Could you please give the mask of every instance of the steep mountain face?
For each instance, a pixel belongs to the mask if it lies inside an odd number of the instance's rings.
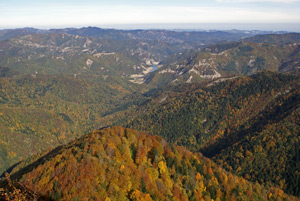
[[[218,167],[215,163],[199,154],[195,154],[182,147],[168,144],[163,138],[156,136],[149,136],[137,131],[120,127],[113,127],[94,132],[59,148],[53,150],[39,158],[32,158],[33,163],[20,164],[19,170],[12,175],[12,179],[16,179],[23,185],[30,189],[44,200],[141,200],[246,200],[269,200],[278,199],[297,200],[297,198],[288,196],[278,189],[274,188],[266,189],[258,184],[254,184],[231,174]]]
[[[262,72],[249,77],[222,78],[207,84],[186,84],[181,87],[161,93],[157,92],[156,98],[134,111],[129,112],[127,118],[123,120],[121,124],[141,130],[145,130],[163,136],[169,141],[189,147],[195,150],[199,150],[207,156],[212,157],[219,163],[223,165],[229,170],[234,171],[251,180],[279,186],[289,193],[298,195],[299,177],[298,178],[299,159],[298,155],[299,151],[298,141],[300,132],[299,121],[300,95],[299,76]],[[269,145],[272,140],[273,146]]]
[[[146,76],[143,80],[146,83],[148,83],[161,86],[170,83],[180,83],[184,82],[188,83],[195,82],[206,79],[213,79],[226,76],[241,75],[250,75],[262,70],[268,70],[276,72],[294,72],[299,73],[299,44],[297,38],[300,38],[300,34],[293,34],[294,38],[287,34],[278,36],[277,34],[274,43],[265,43],[261,40],[250,38],[246,41],[226,43],[214,45],[201,50],[177,54],[165,60],[160,63],[162,67],[158,70]],[[269,36],[265,36],[266,40],[273,37],[276,36],[271,35]],[[296,38],[294,42],[290,42],[295,38]],[[251,42],[253,41],[260,41],[258,42]]]

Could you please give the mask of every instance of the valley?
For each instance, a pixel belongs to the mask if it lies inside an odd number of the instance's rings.
[[[299,144],[300,136],[300,33],[269,33],[250,31],[210,31],[126,30],[104,29],[93,27],[78,28],[41,30],[28,28],[22,29],[0,30],[0,176],[0,200],[4,198],[2,192],[28,199],[33,195],[42,200],[202,200],[300,200],[300,148]],[[14,186],[22,190],[17,193],[4,177],[8,171]],[[23,190],[18,184],[26,186]]]

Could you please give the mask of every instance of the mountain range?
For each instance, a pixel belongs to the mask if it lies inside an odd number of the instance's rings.
[[[71,28],[63,29],[41,30],[30,28],[0,31],[0,175],[6,171],[12,174],[3,179],[0,185],[0,199],[6,199],[4,194],[21,199],[37,197],[41,200],[198,200],[205,199],[226,200],[298,200],[300,195],[300,155],[299,139],[300,129],[299,53],[300,33],[268,33],[252,31],[189,31],[145,30],[118,30],[87,27],[79,29]]]

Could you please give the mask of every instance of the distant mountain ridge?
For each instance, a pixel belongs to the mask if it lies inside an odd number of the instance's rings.
[[[2,30],[2,36],[9,33],[13,36],[20,34],[21,36],[11,38],[0,42],[0,65],[25,73],[42,73],[47,74],[64,73],[76,75],[89,73],[106,75],[115,74],[127,77],[134,83],[151,83],[158,85],[173,82],[192,82],[237,74],[248,75],[260,70],[269,70],[285,72],[299,72],[299,58],[298,51],[300,34],[294,33],[261,35],[250,37],[252,33],[215,31],[211,32],[181,32],[162,30],[126,30],[104,29],[93,27],[86,27],[78,29],[73,28],[45,30],[32,29]],[[156,72],[150,73],[153,69],[153,64],[161,68]]]
[[[269,34],[261,35],[261,34],[251,37],[244,39],[245,41],[259,43],[264,43],[279,44],[283,45],[284,44],[296,43],[300,43],[300,34],[298,33],[287,33],[283,34]]]
[[[9,39],[15,37],[31,34],[36,33],[40,33],[38,32],[42,33],[46,31],[42,30],[41,30],[33,28],[20,28],[18,29],[10,29],[0,30],[0,41]]]
[[[222,43],[210,46],[203,49],[195,50],[191,50],[184,53],[178,53],[164,60],[160,64],[162,67],[158,70],[145,76],[142,81],[146,83],[157,85],[162,85],[174,82],[184,82],[188,83],[195,82],[207,79],[213,79],[223,77],[238,75],[250,75],[263,70],[270,70],[276,72],[286,72],[299,73],[300,71],[299,53],[300,39],[300,34],[294,33],[278,35],[269,35],[257,36],[245,39],[239,42],[230,42]]]
[[[183,31],[155,29],[146,30],[140,29],[131,30],[113,29],[109,29],[97,27],[90,27],[76,28],[48,29],[50,30],[42,29],[28,28],[10,29],[0,30],[0,41],[8,39],[13,37],[36,33],[66,33],[76,35],[92,37],[105,39],[122,40],[130,39],[153,40],[164,40],[170,42],[179,42],[180,40],[187,41],[199,41],[200,38],[203,41],[207,41],[206,37],[212,35],[215,41],[226,40],[237,40],[241,38],[241,36],[245,37],[249,37],[260,34],[269,34],[271,33],[282,34],[282,32],[258,31],[244,31],[234,30],[222,31],[216,30],[204,31],[206,30],[200,31],[196,30],[190,31]]]

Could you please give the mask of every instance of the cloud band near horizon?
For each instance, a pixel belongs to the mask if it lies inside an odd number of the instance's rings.
[[[9,6],[6,4],[0,4],[0,27],[46,27],[77,26],[107,24],[141,24],[154,23],[300,23],[300,12],[294,8],[276,8],[267,6],[263,7],[244,7],[235,5],[227,6],[208,5],[204,6],[199,5],[195,6],[149,5],[151,6],[137,5],[111,5],[98,3],[92,4],[71,4],[43,2],[34,5],[30,4],[21,6]],[[219,2],[254,2],[258,0],[216,0]],[[270,2],[282,2],[282,0],[263,0]],[[285,0],[292,2],[299,2],[300,0]]]

